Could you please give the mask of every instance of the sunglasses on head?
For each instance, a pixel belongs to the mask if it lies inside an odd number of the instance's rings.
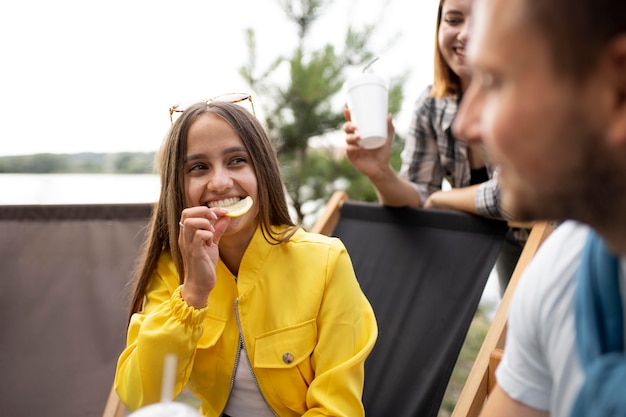
[[[172,124],[174,121],[174,115],[177,114],[179,115],[192,105],[196,103],[201,102],[209,103],[214,101],[218,101],[232,103],[238,103],[246,101],[246,100],[250,102],[251,110],[252,114],[256,116],[251,94],[241,93],[228,93],[211,98],[192,102],[176,104],[169,108],[170,119]]]

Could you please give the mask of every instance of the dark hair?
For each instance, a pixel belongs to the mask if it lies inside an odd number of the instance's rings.
[[[184,269],[180,250],[178,246],[179,222],[184,205],[184,159],[186,151],[188,131],[193,123],[200,117],[208,114],[220,117],[236,131],[250,155],[258,185],[257,205],[259,209],[257,217],[264,236],[271,243],[279,243],[289,239],[297,229],[290,217],[282,179],[274,146],[268,134],[258,119],[238,104],[215,101],[210,103],[200,102],[187,108],[174,123],[165,138],[157,157],[157,164],[161,182],[160,197],[154,208],[137,270],[135,288],[131,303],[131,314],[141,310],[145,291],[156,267],[160,254],[164,249],[170,251],[182,284],[184,277]],[[280,228],[272,228],[272,226],[288,226]]]
[[[438,37],[442,19],[443,7],[445,0],[440,0],[438,9],[435,33],[434,64],[434,79],[433,85],[430,91],[430,96],[437,98],[442,98],[449,95],[457,95],[462,92],[461,79],[451,68],[445,60],[440,50],[439,45]]]
[[[620,33],[626,33],[626,0],[525,0],[525,12],[527,21],[547,37],[556,69],[576,78],[584,77],[594,67],[601,52],[608,42]]]

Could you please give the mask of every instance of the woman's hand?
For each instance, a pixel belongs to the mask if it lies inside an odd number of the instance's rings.
[[[388,174],[390,165],[391,145],[394,134],[394,129],[390,114],[387,118],[388,132],[387,142],[381,147],[374,149],[366,149],[361,147],[359,143],[361,139],[356,132],[356,126],[352,124],[349,109],[344,108],[344,115],[347,121],[342,128],[346,134],[346,142],[347,146],[346,150],[347,156],[350,161],[357,170],[373,180],[380,176],[383,173]]]
[[[430,195],[424,204],[424,208],[441,209],[445,209],[461,211],[473,214],[479,215],[479,213],[475,203],[475,196],[480,184],[476,184],[474,185],[465,187],[455,188],[445,191],[436,191]]]
[[[183,210],[180,221],[181,225],[178,242],[182,255],[185,273],[184,281],[181,290],[181,295],[188,305],[197,308],[205,307],[209,295],[216,284],[216,271],[219,255],[218,243],[220,239],[230,222],[230,218],[225,215],[227,211],[219,208],[209,208],[204,205]]]

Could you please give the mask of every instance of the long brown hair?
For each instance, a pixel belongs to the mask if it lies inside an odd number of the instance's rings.
[[[186,152],[188,131],[193,123],[202,115],[209,114],[220,117],[236,131],[250,155],[258,184],[257,204],[259,209],[257,219],[267,241],[274,244],[290,239],[297,227],[290,218],[284,187],[274,146],[268,134],[258,119],[238,104],[215,101],[209,103],[201,102],[190,106],[174,123],[165,138],[157,157],[157,164],[161,182],[160,197],[153,210],[147,233],[147,237],[138,261],[138,267],[135,274],[135,287],[130,306],[130,315],[141,310],[146,288],[152,276],[162,250],[169,250],[171,254],[182,284],[184,277],[182,255],[178,246],[179,222],[184,205],[184,178],[183,165]],[[274,228],[270,226],[287,226],[280,228]]]
[[[462,91],[460,78],[450,67],[445,60],[439,47],[438,37],[441,24],[443,7],[445,0],[440,0],[438,8],[437,19],[435,33],[434,64],[434,81],[430,91],[430,96],[437,98],[442,98],[451,95],[459,95]]]

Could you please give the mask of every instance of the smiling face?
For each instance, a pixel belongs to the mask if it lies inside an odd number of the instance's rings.
[[[575,218],[586,222],[602,214],[607,197],[602,195],[602,185],[611,179],[610,152],[602,141],[604,120],[603,114],[608,113],[607,102],[603,97],[602,77],[593,73],[581,80],[576,80],[555,69],[550,49],[543,36],[524,21],[524,0],[478,0],[474,13],[475,21],[468,57],[473,69],[472,83],[463,99],[455,125],[456,131],[468,141],[484,141],[491,161],[499,166],[499,180],[502,187],[503,206],[519,220]]]
[[[250,154],[236,131],[222,118],[213,114],[203,114],[196,119],[190,127],[187,137],[187,149],[184,160],[184,173],[185,207],[205,205],[210,207],[225,206],[249,196],[257,203],[258,185],[253,163]],[[256,227],[256,218],[258,211],[258,204],[254,204],[251,210],[241,217],[233,218],[225,236],[246,229],[251,235]]]
[[[462,84],[468,84],[470,77],[470,71],[465,61],[465,48],[468,38],[471,15],[472,0],[445,0],[442,7],[437,37],[439,50],[443,58],[450,68],[461,78]]]

